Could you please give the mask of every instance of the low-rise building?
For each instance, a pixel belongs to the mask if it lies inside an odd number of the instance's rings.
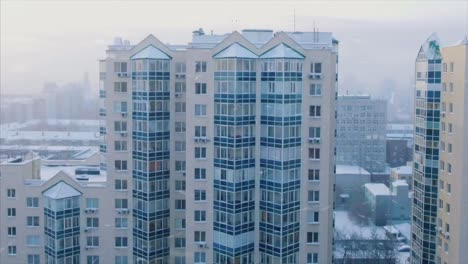
[[[345,209],[349,208],[351,202],[357,199],[359,200],[362,195],[362,186],[367,183],[371,182],[371,177],[370,173],[366,170],[358,166],[344,165],[336,165],[335,192],[335,203],[336,207]]]
[[[413,176],[412,167],[410,163],[407,164],[409,165],[397,167],[396,168],[392,168],[391,173],[391,181],[393,182],[399,180],[401,180],[406,181],[406,182],[409,186],[410,191],[412,188],[412,183],[413,181],[412,174]]]

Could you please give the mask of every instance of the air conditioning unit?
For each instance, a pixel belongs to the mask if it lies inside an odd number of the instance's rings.
[[[450,238],[450,233],[449,232],[445,232],[445,238],[448,239]]]
[[[318,79],[316,80],[321,79],[321,75],[323,74],[319,73],[310,73],[309,76],[311,79]]]
[[[185,73],[178,73],[180,74],[175,74],[175,77],[178,79],[185,78]]]
[[[314,138],[309,138],[309,143],[314,143],[316,144],[320,143],[320,139]]]
[[[117,73],[118,78],[119,77],[122,77],[122,73],[118,72],[120,73]]]
[[[180,97],[181,95],[181,93],[175,93],[175,97]]]
[[[184,176],[185,178],[186,174],[185,171],[184,173],[183,171],[182,176]]]
[[[127,112],[121,112],[122,117],[127,117]]]
[[[85,228],[84,231],[85,232],[90,232],[91,230],[91,228],[87,227],[89,228]]]
[[[127,136],[127,132],[126,131],[122,131],[120,132],[121,136],[126,137]]]
[[[199,142],[200,140],[201,139],[197,137],[195,138],[194,139],[195,142]]]
[[[200,249],[201,248],[207,248],[206,242],[197,242],[197,243]]]
[[[85,208],[85,213],[92,213],[96,212],[96,209],[92,208],[87,208],[86,210]]]
[[[123,72],[122,74],[121,72],[122,77],[128,77],[128,73],[127,72]]]
[[[118,209],[118,213],[121,214],[128,214],[129,212],[129,210],[127,209]]]

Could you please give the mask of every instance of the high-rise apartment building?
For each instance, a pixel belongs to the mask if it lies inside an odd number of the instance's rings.
[[[468,253],[466,249],[468,242],[468,205],[465,200],[468,193],[468,129],[466,125],[468,121],[468,36],[456,45],[442,48],[442,81],[441,114],[440,152],[439,197],[439,205],[437,215],[437,263],[443,264],[456,263],[462,263],[468,259]]]
[[[340,165],[354,165],[362,167],[370,172],[381,172],[385,171],[386,165],[386,136],[387,114],[387,104],[385,100],[377,99],[373,99],[369,96],[353,96],[348,95],[344,96],[339,96],[337,102],[337,149],[336,162]]]
[[[418,264],[428,264],[435,263],[436,247],[436,222],[437,214],[438,184],[440,128],[440,108],[442,57],[440,52],[439,41],[436,35],[432,35],[423,43],[417,56],[415,68],[416,77],[415,86],[415,115],[414,119],[413,188],[412,217],[411,263]]]
[[[187,45],[166,45],[151,35],[136,45],[118,40],[107,51],[107,58],[100,63],[102,133],[103,139],[103,161],[101,165],[111,180],[128,180],[130,193],[119,193],[122,199],[128,199],[132,215],[132,236],[128,241],[132,246],[132,263],[164,264],[169,263],[272,263],[331,263],[333,210],[335,108],[337,85],[338,42],[328,32],[274,32],[270,30],[246,30],[220,35],[205,35],[201,29],[194,31],[192,41]]]

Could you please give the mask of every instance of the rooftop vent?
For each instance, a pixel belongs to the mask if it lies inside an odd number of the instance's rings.
[[[199,28],[199,29],[192,32],[193,34],[193,36],[198,36],[205,35],[204,30],[201,28]]]

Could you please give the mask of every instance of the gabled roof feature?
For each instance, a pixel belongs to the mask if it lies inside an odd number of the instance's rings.
[[[260,58],[265,59],[283,58],[294,59],[304,59],[305,57],[304,55],[283,43],[282,43],[278,45],[265,52],[261,55],[260,54]]]
[[[169,55],[157,48],[152,45],[150,45],[145,48],[131,57],[132,60],[141,59],[150,59],[169,60],[173,58],[169,56]]]
[[[54,185],[45,191],[44,190],[43,195],[49,198],[54,199],[60,199],[73,197],[82,195],[81,194],[81,192],[80,192],[74,188],[62,181],[60,181],[60,182]]]
[[[255,59],[259,57],[254,53],[248,49],[236,42],[228,47],[222,50],[214,55],[213,58],[217,59],[226,58],[242,58]]]
[[[433,33],[422,45],[419,52],[418,57],[421,57],[422,54],[424,58],[431,60],[440,59],[442,59],[440,51],[440,43],[439,39],[436,34],[437,33]]]

